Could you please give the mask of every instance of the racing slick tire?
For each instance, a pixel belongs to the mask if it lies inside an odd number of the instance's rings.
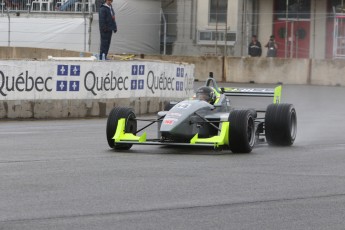
[[[265,116],[265,133],[266,139],[269,145],[286,146],[290,146],[293,144],[296,137],[297,129],[297,117],[295,107],[291,104],[270,104],[267,108]]]
[[[230,150],[234,153],[250,153],[255,143],[255,123],[252,111],[248,110],[235,110],[230,112],[229,119],[230,124],[229,133],[229,146]]]
[[[106,132],[108,144],[111,148],[118,150],[127,150],[131,148],[133,144],[115,144],[113,138],[115,134],[117,128],[118,120],[122,118],[126,118],[126,122],[125,129],[126,133],[132,133],[134,134],[137,130],[137,122],[134,118],[136,117],[134,112],[133,109],[124,107],[116,107],[111,110],[111,111],[108,117],[107,122]]]

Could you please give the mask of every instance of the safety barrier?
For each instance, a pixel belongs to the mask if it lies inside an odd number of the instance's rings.
[[[63,59],[47,61],[26,61],[8,60],[0,61],[0,118],[50,118],[106,116],[114,106],[132,106],[138,114],[153,113],[163,109],[165,104],[171,100],[179,100],[193,95],[194,66],[186,63],[176,63],[145,61],[82,61],[82,58],[76,58],[76,61]]]
[[[215,78],[219,81],[239,83],[247,83],[251,82],[267,84],[274,84],[278,83],[289,84],[306,84],[332,86],[345,86],[345,79],[344,75],[345,71],[345,60],[338,59],[334,60],[295,59],[272,58],[260,57],[262,58],[242,57],[200,57],[149,55],[145,55],[143,58],[153,60],[163,60],[167,61],[171,60],[175,61],[179,60],[196,65],[195,66],[195,79],[202,81],[206,80],[208,76],[208,72],[214,72]]]
[[[67,12],[79,13],[88,12],[96,12],[96,4],[99,4],[99,1],[93,0],[86,0],[82,1],[76,0],[59,0],[53,1],[55,0],[0,0],[0,14],[10,13],[14,12],[18,14],[23,13],[34,13],[43,12],[50,13],[52,12],[57,13],[62,12],[60,13]]]
[[[138,114],[153,113],[163,109],[166,102],[185,98],[193,94],[193,80],[205,81],[209,72],[213,72],[217,81],[243,83],[253,82],[262,83],[304,84],[334,86],[345,86],[345,60],[282,59],[277,58],[221,57],[200,57],[149,55],[133,55],[120,61],[90,61],[86,62],[65,60],[57,61],[32,61],[46,59],[50,55],[68,57],[79,56],[79,52],[63,50],[9,47],[0,47],[0,59],[16,58],[21,60],[6,60],[0,61],[0,118],[50,118],[73,117],[92,117],[107,116],[112,106],[129,106],[134,108]],[[132,70],[133,66],[144,66],[144,75],[133,75]],[[59,74],[59,66],[66,66],[65,70],[69,70],[69,76]],[[72,66],[79,66],[80,70],[79,76],[74,76],[71,71]],[[137,81],[136,88],[132,88],[132,80]],[[91,53],[81,53],[81,56],[90,57]],[[177,71],[183,67],[183,76]],[[139,89],[139,84],[144,85],[145,90]],[[58,90],[58,85],[68,91]],[[78,92],[72,91],[78,87]],[[158,87],[163,87],[163,91]],[[75,84],[74,81],[80,82]]]

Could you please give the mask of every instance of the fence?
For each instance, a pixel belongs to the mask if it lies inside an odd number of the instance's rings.
[[[274,34],[278,47],[278,57],[285,58],[299,58],[326,59],[345,58],[345,32],[344,27],[345,19],[343,6],[334,14],[331,9],[325,8],[329,0],[311,1],[307,18],[297,16],[289,11],[276,11],[272,9],[272,2],[277,4],[278,0],[248,0],[234,1],[228,0],[227,21],[215,23],[211,17],[207,4],[201,4],[202,0],[117,0],[113,3],[116,13],[116,17],[119,27],[118,31],[111,43],[110,51],[114,53],[165,54],[195,56],[233,56],[242,57],[248,55],[248,48],[252,35],[256,34],[261,42],[262,46],[266,45],[270,35]],[[98,11],[98,7],[103,0],[0,0],[0,46],[16,46],[67,49],[95,52],[99,49],[99,39],[98,14],[94,13]],[[57,42],[55,36],[51,36],[51,39],[28,41],[29,35],[28,27],[33,28],[31,18],[38,18],[41,17],[42,25],[45,21],[47,26],[40,26],[45,29],[49,27],[47,18],[63,19],[67,20],[78,17],[80,18],[74,22],[76,26],[69,31],[51,31],[50,35],[65,35],[65,40],[61,39]],[[67,22],[58,21],[54,27],[61,28],[67,25]],[[21,36],[24,32],[26,43],[21,42],[14,36]],[[19,28],[19,15],[27,24]],[[31,37],[44,36],[46,31],[42,29],[38,34]],[[77,33],[81,33],[78,39],[69,39]],[[266,48],[262,47],[262,56],[266,56]],[[84,39],[84,46],[75,45]]]
[[[10,11],[6,8],[3,15],[0,14],[0,46],[19,47],[32,47],[54,49],[62,49],[95,53],[99,52],[100,43],[99,22],[99,14],[86,11],[77,11],[79,6],[72,6],[69,11],[46,11],[43,5],[40,11],[31,11],[31,9],[24,11]],[[118,32],[112,36],[112,41],[110,45],[110,53],[132,53],[159,54],[160,50],[160,32],[161,20],[160,15],[161,5],[159,1],[145,0],[116,0],[113,5],[118,25]],[[94,0],[96,3],[92,10],[98,12],[101,0]],[[39,5],[34,5],[33,9],[39,10]],[[86,8],[86,1],[84,6],[84,10]]]
[[[0,0],[1,13],[4,14],[11,12],[14,12],[18,14],[22,12],[32,13],[37,12],[41,12],[70,13],[72,12],[75,13],[96,12],[97,8],[97,4],[99,3],[99,0]]]
[[[343,8],[334,8],[334,33],[333,38],[334,36],[333,45],[333,57],[336,58],[345,58],[345,7],[341,7]]]

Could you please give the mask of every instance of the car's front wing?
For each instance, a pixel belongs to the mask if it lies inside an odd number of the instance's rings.
[[[197,133],[192,139],[182,143],[178,142],[165,141],[158,139],[147,139],[147,135],[145,131],[140,137],[131,133],[126,133],[125,130],[126,118],[122,118],[118,120],[117,128],[113,138],[115,144],[126,144],[149,145],[177,145],[184,146],[188,145],[199,146],[208,146],[217,148],[223,146],[227,146],[229,143],[229,136],[230,122],[221,122],[219,135],[208,138],[199,138]]]

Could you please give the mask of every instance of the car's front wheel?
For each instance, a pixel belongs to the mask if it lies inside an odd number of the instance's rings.
[[[134,134],[137,130],[137,122],[135,119],[136,117],[134,112],[133,109],[124,107],[114,107],[109,114],[107,121],[106,133],[108,145],[112,148],[119,150],[127,150],[131,148],[133,144],[117,144],[115,143],[113,138],[115,134],[117,127],[119,119],[124,118],[126,119],[125,132],[128,133],[132,133]]]
[[[230,124],[229,133],[229,146],[231,151],[235,153],[250,153],[255,143],[255,124],[252,111],[248,110],[235,110],[230,112],[229,119]]]

